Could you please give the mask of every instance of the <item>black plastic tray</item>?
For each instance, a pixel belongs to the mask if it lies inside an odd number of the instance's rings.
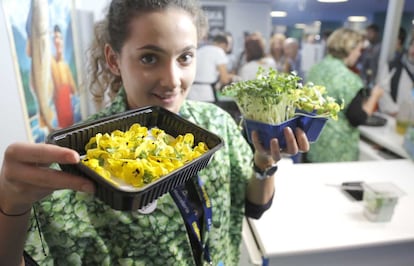
[[[47,143],[70,148],[77,151],[81,156],[85,154],[85,146],[89,139],[99,133],[110,133],[115,130],[127,131],[133,123],[138,123],[149,128],[156,127],[175,137],[181,134],[190,133],[194,134],[194,142],[197,143],[201,141],[206,143],[209,149],[208,151],[196,159],[165,176],[141,188],[133,189],[129,190],[113,184],[82,163],[66,165],[62,164],[60,166],[62,170],[73,174],[84,176],[93,180],[96,186],[96,196],[111,207],[118,210],[135,210],[143,208],[164,194],[181,185],[208,165],[214,153],[221,148],[224,144],[223,140],[218,136],[161,107],[150,106],[148,107],[129,111],[111,116],[91,122],[79,124],[53,132],[47,137]]]

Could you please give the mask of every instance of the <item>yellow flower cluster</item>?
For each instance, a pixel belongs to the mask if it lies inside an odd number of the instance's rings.
[[[327,117],[331,116],[333,120],[338,120],[338,114],[344,107],[344,100],[340,106],[333,97],[327,95],[326,87],[318,85],[313,85],[312,83],[308,83],[300,89],[294,90],[292,92],[295,98],[297,99],[295,105],[298,109],[311,113],[315,111],[317,115]]]
[[[207,146],[204,142],[200,142],[194,147],[194,135],[190,133],[184,135],[180,135],[175,138],[159,128],[148,128],[135,123],[125,132],[118,130],[113,131],[111,134],[106,133],[104,134],[99,133],[92,137],[85,146],[86,154],[82,161],[86,165],[105,178],[110,181],[112,177],[116,177],[135,187],[141,187],[154,181],[200,156],[208,150]]]

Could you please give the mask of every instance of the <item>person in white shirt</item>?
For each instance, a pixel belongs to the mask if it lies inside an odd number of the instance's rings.
[[[390,69],[393,73],[391,80],[386,86],[389,86],[388,93],[384,95],[383,99],[380,101],[379,106],[380,111],[393,116],[397,116],[397,119],[403,119],[409,121],[414,122],[414,37],[409,41],[409,46],[405,53],[398,57],[392,62],[390,64]]]
[[[214,83],[219,82],[224,85],[230,83],[233,75],[229,73],[227,69],[228,59],[226,52],[228,44],[228,38],[223,34],[218,34],[213,39],[213,43],[205,45],[199,48],[197,52],[196,63],[197,63],[195,80],[187,97],[188,99],[201,101],[214,102],[215,100]]]
[[[225,50],[228,60],[227,69],[229,73],[235,73],[234,70],[237,62],[237,58],[233,51],[233,46],[234,43],[232,34],[229,32],[224,32],[225,36],[227,37],[228,43],[226,50],[226,52]]]
[[[263,69],[275,68],[274,60],[269,60],[265,55],[265,44],[264,39],[260,36],[254,36],[252,35],[246,39],[245,44],[246,62],[240,69],[238,76],[243,80],[248,80],[255,79],[259,67],[265,68]]]

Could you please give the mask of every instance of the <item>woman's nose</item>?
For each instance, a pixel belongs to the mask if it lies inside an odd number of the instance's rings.
[[[168,64],[167,64],[161,74],[161,85],[168,88],[173,89],[181,86],[181,81],[182,71],[180,67],[178,66],[176,62],[172,62]]]

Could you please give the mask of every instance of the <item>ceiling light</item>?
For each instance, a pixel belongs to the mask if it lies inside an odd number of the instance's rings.
[[[287,12],[283,11],[272,11],[271,14],[272,17],[285,17],[287,16]]]
[[[348,21],[353,22],[363,22],[367,21],[367,17],[363,16],[349,16],[348,19]]]
[[[329,3],[337,3],[342,2],[346,2],[349,0],[317,0],[318,2]]]
[[[297,23],[296,25],[295,23],[295,28],[299,29],[303,29],[306,28],[306,24],[302,23]]]

